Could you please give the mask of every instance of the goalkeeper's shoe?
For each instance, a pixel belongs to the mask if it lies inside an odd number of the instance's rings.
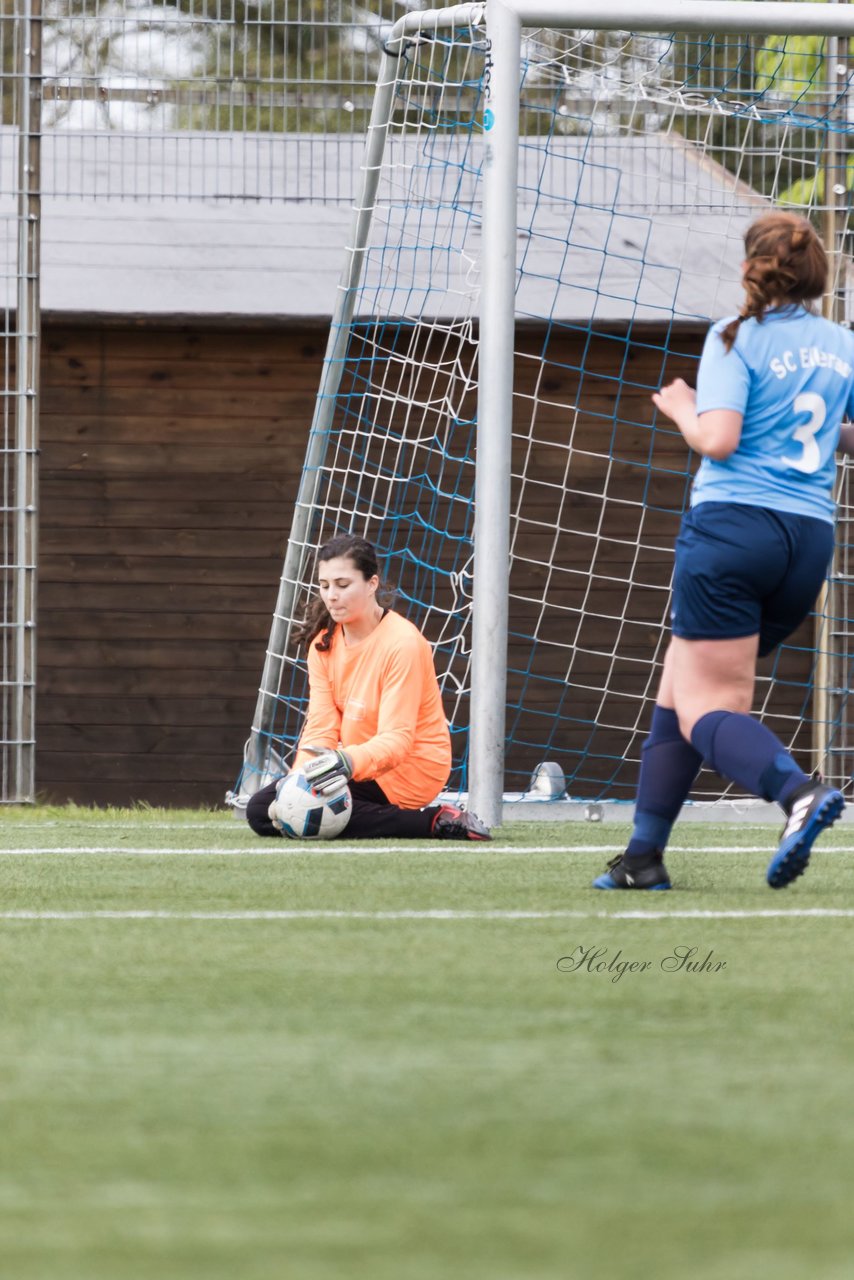
[[[671,890],[671,883],[660,852],[646,856],[628,859],[624,853],[609,861],[606,871],[593,882],[593,887],[606,890],[619,889],[661,890]]]
[[[431,828],[431,836],[441,839],[460,839],[478,841],[490,841],[492,838],[489,830],[474,813],[445,803],[439,807],[432,821]]]
[[[841,792],[818,781],[812,781],[795,791],[789,802],[787,823],[782,833],[779,846],[767,869],[766,877],[769,885],[776,889],[784,887],[803,873],[808,864],[814,841],[823,830],[830,827],[843,812],[845,803]]]

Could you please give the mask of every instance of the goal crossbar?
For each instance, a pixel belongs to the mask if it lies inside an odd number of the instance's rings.
[[[487,13],[487,24],[497,10],[502,8],[513,14],[523,26],[545,26],[556,29],[575,29],[581,27],[604,30],[711,32],[736,31],[747,34],[790,34],[844,35],[852,33],[852,20],[844,5],[794,2],[781,4],[779,0],[658,0],[654,3],[643,0],[607,0],[603,3],[592,0],[496,0],[490,0]]]

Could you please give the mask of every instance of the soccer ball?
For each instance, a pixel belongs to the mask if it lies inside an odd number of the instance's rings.
[[[339,835],[346,827],[351,814],[352,802],[349,790],[345,787],[328,797],[314,790],[302,772],[294,769],[278,783],[276,797],[269,807],[269,816],[275,827],[286,837],[293,839],[328,839]]]

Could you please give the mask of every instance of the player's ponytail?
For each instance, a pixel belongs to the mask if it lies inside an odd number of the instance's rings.
[[[773,211],[759,217],[747,229],[744,239],[746,260],[743,271],[743,281],[746,297],[739,315],[723,328],[719,334],[728,352],[733,348],[741,322],[751,318],[761,322],[768,309],[788,305],[804,305],[821,296],[827,285],[828,263],[824,247],[808,219],[796,214],[782,211]]]
[[[330,539],[319,548],[316,557],[316,564],[339,558],[349,559],[366,580],[379,575],[377,554],[373,546],[365,539],[352,534],[340,534]],[[321,653],[329,650],[336,624],[320,596],[316,596],[309,603],[302,623],[297,626],[293,634],[294,642],[308,647],[319,636],[316,647]],[[377,602],[384,608],[389,607],[393,601],[393,593],[380,578],[376,596]]]

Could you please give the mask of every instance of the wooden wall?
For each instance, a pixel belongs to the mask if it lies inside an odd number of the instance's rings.
[[[143,800],[155,805],[217,804],[235,781],[253,710],[326,334],[143,328],[63,328],[48,324],[43,341],[37,748],[37,787],[42,796],[111,805]]]
[[[326,337],[317,329],[62,325],[47,323],[43,342],[37,785],[43,798],[102,804],[217,805],[234,782],[251,720]],[[585,359],[584,403],[592,415],[581,427],[589,446],[602,436],[602,422],[595,411],[613,415],[617,396],[625,402],[617,417],[644,421],[651,385],[691,368],[701,340],[700,334],[681,339],[682,352],[663,370],[657,343],[598,340]],[[548,378],[537,390],[554,408],[542,417],[557,441],[566,438],[566,406],[579,392],[573,367],[581,362],[583,336],[568,334],[551,342]],[[652,652],[660,630],[661,597],[629,601],[638,652]],[[540,441],[529,462],[534,503],[538,477],[553,490],[559,452]],[[539,375],[538,338],[531,334],[518,376],[523,393]],[[569,713],[584,721],[596,717],[596,695],[569,689]],[[664,476],[672,453],[675,485],[684,484],[684,449],[678,439],[663,440]],[[616,469],[649,448],[643,432],[622,436]],[[576,724],[563,743],[568,759],[585,748],[590,727]],[[603,733],[596,742],[607,778],[614,734]],[[521,748],[511,786],[541,755]],[[633,767],[620,770],[618,794],[628,798],[635,774]],[[596,675],[596,658],[581,653],[572,671]],[[588,553],[568,546],[558,549],[563,563]],[[627,648],[626,691],[635,678]],[[789,701],[803,696],[795,679]],[[535,699],[552,697],[548,685]]]

